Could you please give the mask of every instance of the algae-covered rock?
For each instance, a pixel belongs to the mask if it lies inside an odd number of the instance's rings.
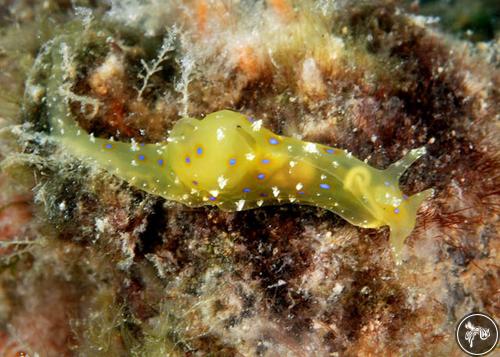
[[[77,356],[282,356],[458,355],[453,326],[464,314],[479,310],[500,317],[498,302],[499,196],[500,166],[498,30],[487,32],[489,43],[453,37],[432,18],[421,16],[418,6],[386,0],[368,1],[170,1],[111,1],[104,3],[89,1],[8,2],[0,18],[0,350],[2,355]],[[351,225],[331,212],[314,207],[289,204],[228,213],[213,207],[192,208],[140,191],[83,157],[76,157],[51,137],[50,122],[55,120],[47,88],[57,88],[70,109],[68,116],[93,136],[140,144],[167,140],[170,128],[183,116],[201,117],[225,107],[259,119],[273,132],[346,149],[375,167],[384,168],[413,148],[426,146],[428,154],[415,163],[400,183],[408,195],[433,187],[436,193],[420,209],[415,230],[407,240],[402,265],[396,265],[390,250],[388,229],[363,229]]]

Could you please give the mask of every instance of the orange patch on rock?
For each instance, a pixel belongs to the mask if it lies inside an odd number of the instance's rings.
[[[283,20],[287,20],[288,21],[294,18],[294,12],[292,7],[287,0],[268,0],[268,2],[274,10]]]
[[[104,104],[100,113],[103,117],[103,121],[113,129],[127,136],[132,136],[135,132],[125,123],[125,119],[127,112],[126,103],[131,100],[132,95],[131,91],[127,91],[125,83],[127,79],[125,75],[125,70],[122,57],[113,53],[108,55],[104,62],[93,71],[88,80],[89,85],[92,93],[100,102]]]
[[[206,28],[207,16],[208,8],[207,4],[205,0],[198,0],[196,6],[196,14],[198,31],[201,33],[204,33]]]
[[[254,79],[258,77],[261,71],[262,66],[253,48],[248,46],[241,48],[238,59],[238,68],[243,72],[244,72],[249,79]]]

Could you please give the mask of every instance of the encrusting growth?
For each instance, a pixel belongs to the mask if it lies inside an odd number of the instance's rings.
[[[412,150],[403,158],[384,170],[376,169],[340,149],[278,135],[262,127],[262,121],[228,110],[211,113],[202,120],[186,117],[178,121],[173,128],[167,142],[148,144],[128,143],[96,138],[79,127],[72,117],[68,104],[68,98],[61,89],[72,86],[63,62],[67,48],[63,41],[55,41],[52,53],[52,79],[47,88],[48,111],[52,135],[63,146],[81,159],[90,159],[103,168],[144,191],[191,206],[213,205],[225,210],[244,210],[262,206],[293,202],[321,207],[334,212],[352,224],[363,228],[375,228],[388,225],[391,231],[391,243],[398,258],[405,239],[414,228],[418,208],[423,200],[433,194],[430,189],[408,197],[401,192],[398,181],[407,168],[426,152],[424,147]]]

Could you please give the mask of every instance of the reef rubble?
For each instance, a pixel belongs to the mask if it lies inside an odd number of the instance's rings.
[[[458,319],[476,309],[500,317],[499,241],[500,175],[500,105],[499,36],[474,42],[447,33],[434,18],[420,15],[418,5],[392,1],[207,1],[111,0],[106,2],[49,0],[44,2],[10,1],[0,8],[0,352],[5,356],[309,356],[459,355],[453,331]],[[436,192],[419,211],[416,228],[407,241],[402,264],[396,265],[391,254],[388,229],[364,229],[353,226],[332,213],[318,208],[288,204],[228,213],[212,207],[190,208],[144,192],[68,153],[51,139],[45,90],[52,83],[50,42],[63,34],[66,38],[62,67],[72,84],[60,86],[79,125],[96,136],[140,143],[164,141],[175,122],[185,115],[199,117],[226,107],[261,119],[273,132],[346,149],[372,165],[383,169],[413,148],[426,146],[428,153],[403,176],[402,186],[408,195],[432,187]]]

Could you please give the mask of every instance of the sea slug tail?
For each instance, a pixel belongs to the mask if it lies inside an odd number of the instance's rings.
[[[67,138],[73,138],[80,135],[80,129],[78,125],[75,121],[69,110],[69,95],[72,82],[70,66],[72,66],[71,60],[70,49],[65,40],[65,36],[60,36],[57,41],[54,41],[52,51],[52,59],[50,75],[47,85],[47,104],[50,129],[52,137]]]

